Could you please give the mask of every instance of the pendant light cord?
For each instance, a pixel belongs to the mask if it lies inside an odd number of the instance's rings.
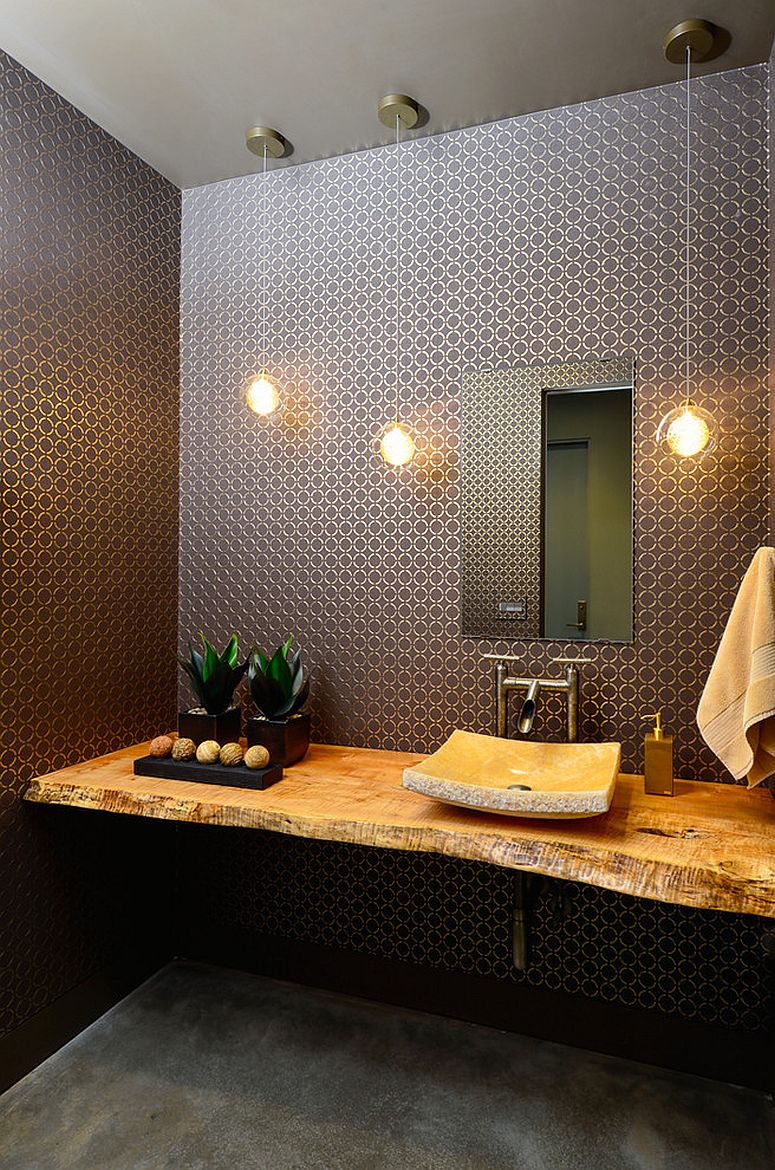
[[[402,251],[403,247],[401,205],[402,179],[401,132],[401,121],[400,114],[396,114],[396,222],[395,229],[396,251],[396,280],[395,303],[396,310],[395,331],[395,422],[399,423],[401,357],[400,352],[402,281]]]
[[[687,403],[691,400],[690,385],[690,226],[691,204],[691,150],[690,127],[691,101],[691,44],[687,42],[686,53],[685,147],[685,157],[686,168],[685,183],[685,386]]]
[[[268,145],[265,139],[263,146],[262,193],[262,209],[261,213],[263,242],[261,270],[261,313],[262,317],[261,328],[262,367],[265,375],[266,371],[266,349],[268,298],[267,293],[267,260],[268,242],[267,197],[267,167]]]

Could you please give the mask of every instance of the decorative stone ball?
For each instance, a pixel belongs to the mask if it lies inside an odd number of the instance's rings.
[[[158,758],[166,758],[171,754],[173,747],[173,741],[168,735],[161,735],[156,737],[150,742],[149,751],[150,756]]]
[[[251,769],[261,769],[267,767],[270,759],[270,755],[267,749],[260,744],[249,747],[244,757],[244,762],[247,767]]]
[[[178,738],[173,744],[172,749],[172,758],[177,761],[187,761],[192,759],[196,754],[196,743],[188,737]]]
[[[235,766],[241,764],[243,759],[243,750],[239,743],[227,743],[220,750],[220,764],[227,766]]]
[[[212,764],[218,762],[220,755],[220,746],[215,740],[205,740],[196,748],[196,757],[197,761],[203,764]]]

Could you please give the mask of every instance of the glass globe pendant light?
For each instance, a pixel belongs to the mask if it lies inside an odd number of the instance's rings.
[[[395,363],[393,376],[395,384],[395,413],[393,419],[378,434],[378,446],[379,454],[386,464],[397,468],[410,464],[416,453],[416,445],[408,427],[400,421],[401,374],[402,358],[401,350],[403,257],[402,219],[401,215],[402,175],[401,127],[410,128],[416,124],[419,114],[419,106],[412,98],[402,94],[390,94],[380,100],[377,114],[384,125],[395,126],[396,140],[396,200],[395,223],[396,259],[395,297]]]
[[[258,415],[267,416],[275,412],[281,404],[282,399],[280,390],[276,381],[268,375],[265,368],[259,375],[251,380],[247,388],[246,399],[248,406]]]
[[[385,462],[393,466],[402,466],[410,463],[416,452],[416,448],[413,438],[406,427],[397,420],[387,425],[381,434],[379,445],[380,454]]]
[[[671,452],[681,458],[696,456],[706,451],[712,450],[715,445],[715,423],[712,415],[688,397],[683,402],[665,415],[660,423],[657,434],[658,441],[667,445]]]
[[[680,458],[696,457],[713,450],[716,442],[716,423],[711,413],[697,404],[691,396],[691,207],[691,65],[693,55],[696,60],[705,60],[712,56],[717,45],[716,28],[708,22],[701,20],[687,20],[670,29],[665,42],[665,54],[670,61],[677,64],[684,60],[686,65],[685,99],[685,188],[684,259],[685,293],[684,337],[685,395],[682,402],[663,417],[657,430],[657,441],[672,454]]]
[[[267,262],[268,240],[267,199],[267,164],[269,155],[278,158],[289,152],[287,141],[279,132],[268,127],[252,127],[246,134],[246,143],[249,150],[263,159],[261,187],[262,191],[261,206],[262,233],[260,290],[261,336],[261,352],[266,360],[266,345],[268,298],[268,281]],[[265,363],[262,370],[249,380],[245,395],[247,404],[257,415],[265,417],[274,414],[282,406],[282,392],[278,381],[269,374]]]

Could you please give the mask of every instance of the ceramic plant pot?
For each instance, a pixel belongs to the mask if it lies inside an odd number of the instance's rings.
[[[248,719],[247,746],[263,745],[270,752],[270,765],[288,767],[302,759],[309,748],[311,716],[309,712],[301,712],[287,719],[273,720],[255,716]]]
[[[232,707],[217,716],[194,710],[180,712],[178,718],[178,732],[181,738],[190,738],[198,745],[206,740],[214,740],[221,745],[239,741],[241,729],[241,710],[237,707]]]

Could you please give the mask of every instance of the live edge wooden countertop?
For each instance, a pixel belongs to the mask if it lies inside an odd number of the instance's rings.
[[[143,743],[31,781],[25,800],[185,822],[263,829],[297,836],[411,851],[428,851],[566,879],[663,902],[775,918],[775,802],[769,792],[732,785],[678,781],[674,798],[644,795],[642,777],[621,775],[610,812],[585,820],[531,820],[484,814],[436,802],[401,788],[402,770],[424,757],[414,754],[313,744],[306,759],[286,771],[283,781],[263,791],[133,776],[132,760],[148,752]]]

